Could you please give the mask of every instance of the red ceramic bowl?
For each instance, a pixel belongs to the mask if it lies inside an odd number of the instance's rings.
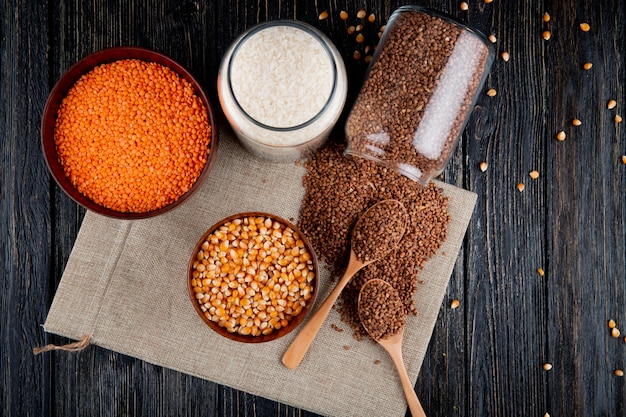
[[[128,46],[106,49],[95,53],[84,58],[67,70],[58,81],[50,93],[44,109],[41,128],[41,135],[42,147],[46,163],[54,179],[64,192],[75,201],[87,209],[106,216],[122,219],[138,219],[152,217],[167,212],[182,203],[196,191],[208,175],[214,161],[217,149],[218,141],[217,129],[212,108],[208,98],[198,81],[182,66],[163,54],[144,48]],[[89,72],[99,65],[113,62],[124,59],[136,59],[148,62],[153,62],[169,68],[191,84],[207,110],[211,133],[208,158],[203,170],[191,188],[174,202],[155,210],[141,213],[127,212],[122,212],[101,206],[79,192],[66,176],[58,156],[54,138],[55,123],[60,105],[70,89],[80,77]]]
[[[230,216],[218,222],[206,231],[199,240],[193,251],[188,267],[188,289],[190,298],[195,310],[205,323],[212,329],[219,334],[225,337],[239,342],[250,343],[268,342],[279,338],[289,333],[301,323],[312,309],[315,302],[319,280],[319,272],[317,259],[310,243],[298,228],[289,222],[277,216],[266,213],[258,212],[247,212]],[[218,323],[207,318],[197,299],[192,282],[194,269],[194,264],[197,259],[196,257],[206,239],[227,222],[246,217],[260,217],[269,218],[280,223],[285,226],[291,228],[302,240],[306,249],[311,257],[312,270],[314,277],[311,283],[312,287],[311,296],[307,301],[301,312],[292,318],[287,325],[266,335],[261,335],[255,336],[229,332],[225,328],[218,325]]]

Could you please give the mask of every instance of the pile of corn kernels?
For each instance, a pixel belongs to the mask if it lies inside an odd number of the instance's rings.
[[[267,335],[285,326],[302,311],[312,297],[315,274],[313,258],[301,237],[290,227],[269,217],[251,216],[228,221],[207,236],[196,255],[192,268],[191,284],[200,308],[207,319],[225,328],[228,332],[254,336]]]

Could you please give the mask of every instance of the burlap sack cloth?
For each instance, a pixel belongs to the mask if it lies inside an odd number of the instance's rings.
[[[358,343],[352,336],[352,330],[340,321],[339,314],[333,309],[298,369],[290,370],[281,365],[281,357],[299,329],[279,340],[258,344],[244,344],[228,340],[214,333],[199,317],[191,304],[187,287],[187,265],[196,242],[209,226],[227,216],[244,211],[262,211],[297,220],[304,191],[301,180],[306,170],[293,164],[272,164],[252,156],[227,134],[221,134],[216,164],[207,180],[195,196],[174,210],[154,219],[126,221],[112,219],[87,212],[44,326],[45,331],[76,339],[89,335],[93,344],[276,401],[329,416],[405,416],[406,404],[396,371],[387,353],[368,339]],[[449,209],[451,216],[448,238],[436,257],[429,261],[419,277],[425,281],[416,294],[417,317],[408,317],[403,348],[407,369],[412,381],[416,380],[476,198],[476,194],[442,183],[438,183],[450,199]],[[321,274],[317,305],[322,304],[334,283],[324,267]],[[333,323],[346,330],[341,332],[331,329]]]

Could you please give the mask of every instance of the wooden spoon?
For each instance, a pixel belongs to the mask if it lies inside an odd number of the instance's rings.
[[[366,282],[359,293],[358,308],[359,317],[363,326],[370,336],[384,348],[391,357],[397,369],[405,396],[413,417],[427,417],[414,390],[414,388],[408,376],[402,355],[402,347],[404,331],[404,314],[402,311],[402,322],[397,321],[397,311],[391,311],[394,307],[390,299],[396,298],[399,300],[396,290],[386,281],[379,279],[373,279]],[[365,306],[377,303],[384,309],[389,306],[388,310],[376,312]],[[377,285],[383,287],[385,291],[368,291],[368,286]],[[380,300],[382,299],[375,300],[371,297],[381,297],[381,292],[385,292],[392,295],[388,299]],[[396,320],[395,328],[386,327],[392,320]],[[381,323],[376,325],[377,329],[372,328],[375,322]],[[380,327],[386,328],[382,332]],[[370,328],[366,327],[367,322]]]
[[[306,324],[283,355],[282,362],[287,368],[294,369],[299,365],[338,297],[352,277],[362,268],[379,259],[395,247],[405,232],[408,221],[408,214],[402,203],[396,200],[384,200],[369,208],[358,220],[353,230],[349,262],[343,275],[335,287],[317,311]],[[385,232],[384,228],[391,223],[387,240],[382,245],[379,241],[384,241],[374,236],[369,238],[376,247],[372,252],[367,250],[371,243],[362,240],[372,235],[372,229]],[[392,213],[397,215],[389,217]]]

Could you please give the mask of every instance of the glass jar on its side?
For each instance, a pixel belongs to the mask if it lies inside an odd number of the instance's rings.
[[[292,161],[306,156],[324,143],[339,118],[346,100],[347,90],[347,77],[344,64],[337,49],[323,33],[308,24],[293,20],[281,20],[261,23],[249,29],[235,40],[222,59],[218,76],[218,92],[221,105],[228,120],[239,140],[247,149],[258,156],[275,161]]]
[[[393,13],[387,25],[358,96],[346,122],[347,154],[360,156],[379,162],[424,185],[442,172],[454,150],[485,80],[494,58],[494,51],[485,36],[448,16],[419,6],[402,6]]]

